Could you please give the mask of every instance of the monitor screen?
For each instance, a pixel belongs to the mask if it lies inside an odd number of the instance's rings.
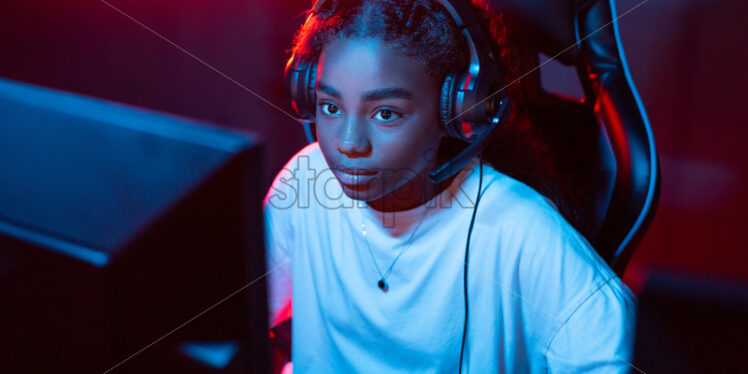
[[[15,372],[104,372],[115,366],[126,372],[183,372],[193,366],[202,368],[241,366],[241,372],[266,372],[268,354],[264,251],[261,172],[264,150],[254,134],[226,130],[205,123],[87,97],[0,79],[0,278],[0,366]]]

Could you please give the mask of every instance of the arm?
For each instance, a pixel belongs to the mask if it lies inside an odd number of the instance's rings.
[[[291,261],[292,257],[288,249],[292,247],[293,232],[290,220],[290,210],[279,204],[275,204],[277,196],[287,196],[288,191],[284,191],[284,186],[278,183],[282,174],[278,175],[264,200],[264,212],[268,301],[268,320],[270,328],[269,334],[271,343],[273,370],[274,374],[281,372],[284,365],[290,360],[291,354],[292,283]]]
[[[526,326],[531,335],[539,338],[533,344],[549,373],[579,372],[610,373],[630,372],[636,313],[636,298],[582,236],[554,209],[543,199],[537,198],[513,210],[513,225],[515,232],[505,237],[515,237],[521,250],[519,272],[523,311],[527,321],[533,321]]]
[[[271,328],[270,337],[271,335],[271,343],[273,367],[273,372],[283,374],[287,373],[286,368],[290,366],[291,352],[291,329],[292,319],[288,318]]]
[[[278,240],[273,239],[272,228],[267,235],[267,258],[268,312],[273,368],[273,373],[281,373],[284,365],[291,359],[291,332],[292,310],[292,288],[290,259]]]
[[[632,365],[636,312],[636,298],[617,276],[604,284],[577,307],[558,329],[547,346],[546,356],[549,372],[561,372],[624,373],[639,371]]]

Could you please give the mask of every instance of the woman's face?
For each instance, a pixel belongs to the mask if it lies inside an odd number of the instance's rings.
[[[426,176],[435,167],[439,144],[443,134],[439,124],[438,105],[440,82],[428,75],[423,64],[417,60],[397,53],[391,46],[377,39],[338,39],[327,44],[321,54],[318,64],[316,131],[320,149],[347,196],[353,199],[366,201],[372,208],[384,211],[404,210],[423,204],[435,195],[436,187]]]

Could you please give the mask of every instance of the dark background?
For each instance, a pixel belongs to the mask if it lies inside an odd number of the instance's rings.
[[[260,134],[268,146],[267,165],[258,175],[266,187],[283,164],[306,143],[301,127],[283,113],[250,93],[249,89],[290,113],[290,107],[283,92],[282,75],[294,32],[304,19],[303,11],[311,4],[308,0],[148,1],[112,0],[107,3],[94,0],[3,0],[0,10],[0,77],[8,78],[213,122],[225,127],[250,130]],[[619,20],[620,33],[632,75],[647,110],[657,142],[662,170],[662,196],[652,226],[634,255],[623,279],[637,291],[649,266],[658,265],[733,280],[748,281],[746,245],[748,194],[748,149],[743,142],[748,139],[746,51],[748,2],[741,0],[650,0]],[[543,81],[548,89],[574,95],[580,92],[572,70],[550,63],[542,68]],[[618,15],[637,5],[642,0],[618,1]],[[185,51],[152,33],[148,28],[168,39]]]

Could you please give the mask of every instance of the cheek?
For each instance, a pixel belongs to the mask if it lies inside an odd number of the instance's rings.
[[[324,152],[334,150],[335,144],[335,131],[330,123],[317,122],[315,126],[315,130],[316,136],[320,146]]]
[[[382,141],[374,147],[378,149],[382,166],[394,170],[404,168],[416,171],[425,166],[429,161],[435,155],[438,148],[440,136],[434,137],[433,134],[425,134],[421,131],[416,133],[407,135],[403,134],[398,134],[385,141]]]
[[[407,134],[403,134],[402,140],[400,146],[405,153],[412,154],[411,161],[417,159],[423,162],[431,153],[435,153],[438,149],[443,133],[437,119],[431,116],[427,116],[414,123],[412,123]]]

